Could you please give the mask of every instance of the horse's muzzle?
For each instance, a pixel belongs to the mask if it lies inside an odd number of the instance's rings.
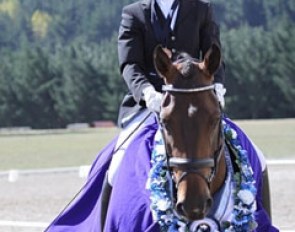
[[[212,205],[213,201],[211,197],[210,197],[204,200],[199,200],[197,204],[193,204],[186,200],[182,201],[178,201],[176,204],[176,210],[179,215],[185,218],[189,221],[193,221],[203,219],[207,214],[209,210]]]

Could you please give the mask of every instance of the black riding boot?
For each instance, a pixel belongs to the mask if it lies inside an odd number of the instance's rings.
[[[267,167],[263,172],[263,181],[262,196],[263,206],[267,213],[268,213],[270,220],[272,220],[271,205],[271,198],[270,191],[269,180]]]
[[[105,231],[104,230],[104,227],[106,219],[109,202],[110,196],[112,191],[112,187],[108,182],[108,176],[106,173],[102,188],[101,199],[101,211],[100,215],[101,227],[101,232]]]

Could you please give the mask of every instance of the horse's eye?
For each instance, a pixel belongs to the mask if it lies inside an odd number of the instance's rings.
[[[173,96],[172,96],[168,93],[167,92],[164,96],[164,98],[162,104],[160,113],[160,117],[163,122],[164,123],[171,118],[171,115],[173,111],[174,107],[174,101]]]
[[[171,102],[171,95],[167,93],[164,95],[164,101],[163,99],[162,106],[163,108],[169,106]]]
[[[166,118],[162,118],[161,121],[162,126],[166,129],[170,128],[169,127],[169,123],[167,122],[170,121]]]

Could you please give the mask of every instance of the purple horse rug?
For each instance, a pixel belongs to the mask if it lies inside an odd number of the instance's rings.
[[[161,232],[163,228],[154,218],[151,209],[151,192],[146,186],[149,178],[151,167],[151,156],[154,146],[155,135],[158,129],[158,125],[155,117],[150,117],[145,125],[139,132],[127,148],[125,155],[119,168],[117,177],[114,182],[112,192],[110,198],[108,211],[104,231],[109,232]],[[102,186],[105,176],[111,161],[117,138],[115,138],[99,153],[93,163],[87,180],[82,190],[75,199],[69,205],[49,226],[45,231],[52,232],[100,232],[100,201]],[[273,227],[267,214],[262,205],[261,182],[262,171],[260,162],[255,149],[248,138],[231,120],[224,118],[224,122],[237,132],[237,136],[241,146],[247,151],[249,163],[252,168],[257,192],[256,197],[256,203],[255,220],[258,226],[252,231],[261,232],[278,232],[277,228]],[[246,232],[244,229],[238,230],[229,229],[225,230],[220,229],[212,231],[241,231]],[[171,227],[166,231],[183,231],[183,230]]]

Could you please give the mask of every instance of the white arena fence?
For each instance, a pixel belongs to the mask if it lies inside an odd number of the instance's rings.
[[[4,178],[7,177],[9,182],[14,182],[18,180],[19,176],[34,175],[38,174],[39,175],[47,174],[62,173],[78,173],[79,178],[83,178],[87,177],[88,174],[91,166],[87,165],[84,166],[74,167],[53,168],[47,169],[33,169],[21,170],[13,169],[6,171],[4,171],[0,172],[0,178]]]
[[[77,177],[82,178],[86,178],[89,172],[91,165],[83,165],[85,166],[73,167],[58,168],[42,169],[20,170],[12,169],[14,170],[4,171],[0,172],[0,178],[6,178],[10,182],[16,182],[20,176],[33,175],[42,175],[51,174],[58,173],[56,174],[65,173],[77,173]],[[50,224],[47,222],[22,221],[5,220],[0,220],[0,231],[5,228],[27,228],[44,229]],[[267,160],[267,165],[272,166],[276,166],[295,165],[295,159],[293,160]],[[295,230],[285,230],[281,230],[281,232],[295,232]]]
[[[4,171],[0,172],[0,178],[7,178],[9,182],[15,182],[18,180],[19,176],[32,175],[37,174],[41,175],[44,174],[65,173],[78,173],[78,177],[82,178],[86,178],[89,172],[91,166],[89,165],[82,165],[84,166],[74,167],[53,168],[47,169],[35,169],[21,170],[13,169],[6,171]],[[295,159],[293,160],[267,160],[267,165],[273,166],[288,165],[295,165]]]

